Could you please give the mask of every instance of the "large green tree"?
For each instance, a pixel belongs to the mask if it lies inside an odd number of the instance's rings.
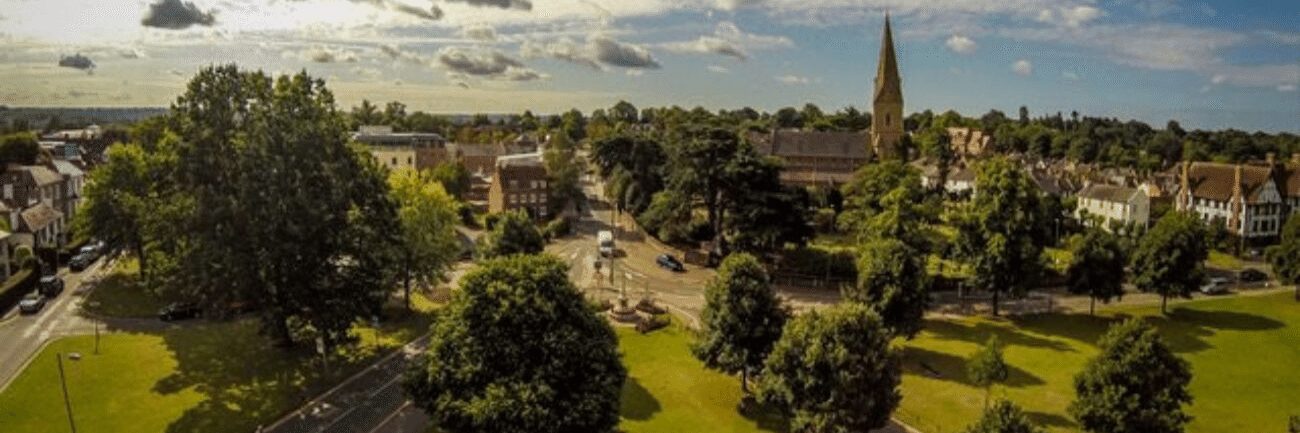
[[[456,259],[460,246],[455,227],[458,220],[456,201],[439,184],[423,174],[410,169],[402,169],[390,174],[389,184],[393,200],[397,203],[402,232],[400,250],[401,249],[404,298],[407,308],[409,308],[412,282],[425,286],[438,282]]]
[[[189,83],[186,91],[170,108],[181,143],[178,150],[178,185],[194,202],[185,222],[186,232],[177,273],[192,296],[217,307],[235,301],[253,301],[259,304],[265,330],[278,341],[288,343],[295,338],[314,338],[328,346],[349,340],[349,328],[360,318],[377,314],[394,281],[400,230],[395,206],[388,194],[385,170],[361,149],[349,146],[347,124],[323,82],[301,73],[274,79],[259,72],[241,71],[233,65],[203,68]]]
[[[1046,243],[1048,234],[1042,209],[1041,192],[1024,171],[1009,160],[1000,157],[990,159],[978,165],[974,196],[971,201],[955,218],[959,233],[956,246],[973,268],[973,284],[992,293],[993,314],[998,316],[1000,294],[1022,295],[1036,283],[1044,265],[1042,261],[1042,246]]]
[[[726,200],[725,189],[729,181],[727,167],[740,148],[740,143],[735,133],[727,129],[711,127],[701,127],[689,133],[675,145],[671,163],[670,187],[692,198],[692,202],[700,204],[706,211],[706,219],[709,227],[714,235],[714,253],[721,253],[725,251],[723,225]]]
[[[1297,285],[1297,299],[1300,299],[1300,214],[1292,214],[1281,229],[1280,243],[1269,248],[1267,252],[1275,276],[1281,283]]]
[[[1196,215],[1188,212],[1169,212],[1142,238],[1132,257],[1133,282],[1139,290],[1161,294],[1161,313],[1167,313],[1166,304],[1170,296],[1188,297],[1201,285],[1205,277],[1204,262],[1208,258],[1207,233],[1206,227]]]
[[[701,313],[702,330],[691,351],[709,368],[719,370],[729,374],[741,374],[741,389],[748,394],[748,378],[761,370],[765,359],[780,336],[789,314],[775,294],[768,276],[761,263],[751,255],[743,253],[733,253],[723,261],[716,276],[705,288],[705,305]]]
[[[856,285],[843,287],[842,294],[845,299],[866,304],[880,315],[885,325],[893,335],[912,338],[922,329],[924,312],[928,305],[928,292],[930,281],[926,266],[926,254],[896,238],[888,237],[875,237],[859,245],[857,268],[858,280]]]
[[[545,241],[540,231],[527,213],[521,210],[502,212],[492,226],[478,241],[477,251],[479,256],[483,258],[489,258],[519,254],[534,254],[542,252],[545,246]]]
[[[430,171],[430,175],[431,179],[441,184],[446,192],[450,194],[458,200],[463,200],[466,193],[468,193],[471,187],[471,175],[465,165],[458,161],[447,161],[435,165]]]
[[[1167,346],[1154,328],[1140,319],[1130,319],[1111,327],[1099,342],[1101,353],[1087,363],[1074,380],[1076,399],[1069,407],[1069,412],[1085,431],[1093,433],[1181,433],[1192,418],[1183,411],[1184,407],[1193,401],[1187,388],[1192,378],[1189,364],[1178,356]]]
[[[901,378],[899,355],[890,343],[891,338],[878,316],[860,303],[845,303],[820,311],[814,311],[798,316],[787,324],[783,334],[766,361],[759,393],[761,400],[776,405],[793,414],[792,431],[832,432],[864,432],[884,426],[902,398],[898,389]]]
[[[606,193],[617,208],[639,214],[650,206],[653,196],[664,188],[667,157],[663,146],[659,140],[647,135],[622,131],[592,142],[589,157],[601,176],[609,179],[610,190]]]
[[[1090,299],[1090,314],[1094,314],[1096,301],[1100,300],[1108,304],[1111,299],[1122,299],[1124,274],[1127,261],[1124,251],[1116,237],[1097,228],[1092,228],[1084,236],[1072,249],[1072,258],[1067,271],[1067,285],[1071,293],[1088,295]]]
[[[113,247],[131,251],[140,261],[142,274],[148,286],[152,272],[145,249],[154,233],[148,230],[158,215],[158,209],[166,204],[170,189],[169,170],[175,163],[173,146],[160,147],[153,145],[154,151],[150,152],[137,142],[112,145],[106,152],[106,162],[96,169],[90,172],[83,192],[85,200],[74,221],[78,231],[99,239]],[[174,145],[175,135],[167,140]]]
[[[412,363],[403,383],[412,400],[430,415],[437,430],[452,433],[516,432],[565,433],[613,432],[619,421],[620,394],[627,372],[620,362],[616,336],[605,320],[594,313],[568,278],[568,265],[551,256],[524,255],[489,260],[465,276],[448,306],[443,309],[433,324],[429,349]]]
[[[867,236],[872,234],[868,226],[870,220],[894,204],[910,203],[915,206],[922,202],[923,198],[920,173],[913,168],[898,161],[884,161],[879,163],[866,165],[855,173],[853,179],[842,187],[844,199],[844,211],[839,218],[841,228],[849,230],[858,236]],[[886,197],[889,193],[900,196],[893,202],[887,202]],[[906,211],[919,209],[910,207],[902,210],[904,214],[911,213]],[[902,215],[906,217],[914,215]]]
[[[576,146],[566,134],[562,133],[551,134],[543,153],[543,164],[547,174],[551,198],[547,203],[551,208],[552,214],[559,214],[564,207],[579,200],[583,194],[579,182],[580,176],[584,169],[581,159],[576,157]]]
[[[0,164],[11,164],[30,165],[35,163],[40,153],[40,148],[39,143],[35,135],[29,132],[20,132],[1,136],[0,137]]]
[[[979,421],[967,427],[964,433],[1039,433],[1043,430],[1035,425],[1020,407],[1009,401],[1003,400],[985,409]]]

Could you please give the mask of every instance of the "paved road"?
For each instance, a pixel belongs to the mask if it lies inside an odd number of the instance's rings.
[[[80,314],[80,307],[85,298],[86,292],[84,282],[96,278],[106,264],[106,260],[99,260],[93,266],[79,273],[71,273],[65,268],[60,270],[59,275],[63,277],[65,282],[65,290],[36,314],[22,316],[15,311],[3,312],[4,322],[0,324],[0,343],[4,348],[0,353],[0,391],[7,387],[9,383],[21,370],[25,364],[46,342],[62,336],[88,334],[94,332],[96,321]]]

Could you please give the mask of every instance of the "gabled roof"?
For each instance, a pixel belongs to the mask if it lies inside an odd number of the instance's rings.
[[[1279,193],[1287,197],[1300,198],[1300,164],[1287,164],[1279,177]]]
[[[79,177],[84,176],[84,171],[70,161],[56,159],[51,161],[57,173],[64,176]]]
[[[782,157],[834,157],[858,159],[868,159],[868,134],[859,132],[777,130],[768,134],[754,133],[747,136],[757,152],[761,154]]]
[[[30,232],[35,232],[43,229],[63,216],[62,213],[45,203],[41,202],[36,205],[23,210],[20,215],[21,224],[23,228]]]
[[[35,186],[40,187],[63,181],[62,176],[55,172],[42,166],[8,165],[6,170],[18,173],[24,177]]]
[[[1206,162],[1193,162],[1188,169],[1188,186],[1193,197],[1218,201],[1227,201],[1231,200],[1233,193],[1236,165],[1230,164]],[[1242,176],[1241,181],[1241,191],[1247,203],[1255,204],[1261,202],[1261,193],[1265,184],[1271,181],[1272,172],[1271,167],[1251,165],[1241,165]]]
[[[1102,184],[1091,184],[1078,193],[1079,198],[1086,198],[1103,201],[1125,203],[1131,200],[1136,196],[1143,193],[1140,190],[1121,186]]]

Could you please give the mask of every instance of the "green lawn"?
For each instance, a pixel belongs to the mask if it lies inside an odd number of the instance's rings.
[[[143,433],[164,432],[251,432],[260,424],[267,424],[366,365],[378,356],[375,329],[359,326],[353,331],[359,338],[359,345],[343,349],[331,362],[331,370],[327,375],[309,347],[290,351],[274,348],[266,338],[258,334],[255,319],[230,322],[193,322],[158,333],[109,333],[102,336],[100,355],[93,355],[93,336],[81,336],[55,340],[0,396],[0,425],[4,433],[40,433],[63,430],[66,423],[55,358],[57,353],[77,352],[83,355],[81,361],[64,360],[72,403],[79,432]],[[393,320],[384,323],[378,341],[385,351],[418,336],[428,325],[432,304],[418,296],[415,303],[422,314],[389,313]]]
[[[779,417],[767,416],[754,420],[740,415],[737,410],[741,395],[739,378],[704,369],[703,365],[690,354],[689,345],[692,337],[689,331],[675,323],[670,327],[644,335],[625,327],[617,328],[625,364],[628,368],[629,376],[622,393],[622,422],[619,429],[629,433],[679,432],[684,431],[713,432],[785,432],[787,426]]]
[[[1012,320],[975,319],[929,321],[923,334],[905,345],[904,401],[896,416],[926,432],[956,432],[977,417],[983,403],[983,391],[969,385],[964,372],[964,359],[993,333],[1006,345],[1006,361],[1014,367],[1007,385],[993,391],[1025,407],[1037,421],[1055,432],[1077,431],[1065,409],[1073,398],[1072,377],[1096,351],[1095,342],[1116,316],[1142,316],[1158,327],[1171,346],[1192,365],[1194,379],[1190,388],[1196,402],[1188,409],[1196,419],[1189,425],[1188,432],[1282,431],[1286,414],[1300,414],[1296,391],[1300,386],[1300,373],[1295,369],[1300,357],[1300,304],[1293,302],[1290,292],[1260,297],[1243,297],[1192,303],[1174,308],[1172,318],[1159,317],[1157,307],[1129,309],[1095,318],[1082,314],[1052,314]]]
[[[1210,267],[1225,270],[1236,271],[1243,268],[1243,264],[1241,260],[1230,254],[1216,250],[1210,250],[1206,264]]]

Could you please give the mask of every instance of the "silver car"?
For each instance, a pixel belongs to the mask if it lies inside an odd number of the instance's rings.
[[[25,314],[33,314],[39,312],[44,306],[46,302],[46,298],[38,292],[28,293],[20,302],[19,305],[20,313]]]

